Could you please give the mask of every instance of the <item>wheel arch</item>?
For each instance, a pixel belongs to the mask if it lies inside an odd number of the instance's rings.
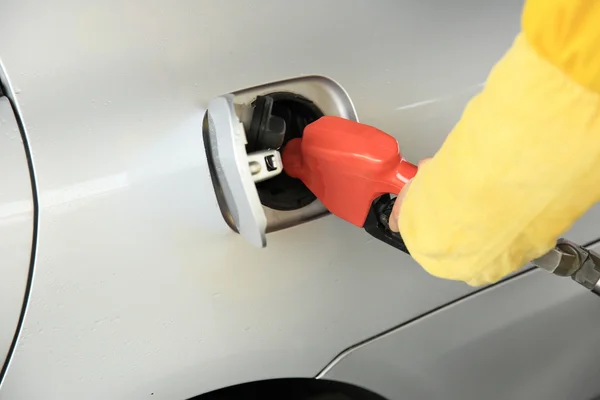
[[[187,400],[229,400],[233,399],[256,400],[283,398],[287,400],[388,400],[380,395],[361,387],[346,383],[332,380],[307,378],[286,378],[284,379],[273,379],[250,382],[227,387],[193,397]]]

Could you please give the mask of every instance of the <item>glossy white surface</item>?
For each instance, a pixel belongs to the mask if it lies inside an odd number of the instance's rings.
[[[530,399],[535,400],[594,399],[600,394],[598,333],[600,329],[600,298],[569,280],[555,277],[542,270],[536,270],[505,284],[488,290],[367,344],[352,352],[335,365],[323,378],[350,382],[370,389],[389,399],[472,400]],[[377,369],[377,374],[369,373]]]
[[[20,133],[12,108],[8,99],[0,94],[0,251],[0,371],[4,363],[16,331],[23,304],[29,269],[33,235],[33,207],[32,194],[29,171],[25,152]]]
[[[479,89],[490,67],[503,53],[518,30],[521,1],[380,1],[308,0],[299,5],[288,1],[262,0],[96,2],[66,1],[58,2],[4,0],[0,20],[0,52],[18,94],[36,165],[41,207],[36,278],[22,337],[0,395],[1,399],[144,399],[175,399],[250,380],[292,376],[313,376],[344,348],[470,291],[469,286],[431,278],[407,257],[336,218],[330,217],[268,235],[268,249],[255,249],[228,228],[219,212],[207,169],[201,131],[203,110],[213,96],[306,73],[330,76],[348,89],[362,121],[391,132],[399,139],[404,156],[414,161],[435,151],[458,118],[466,101]],[[592,215],[576,232],[581,239],[596,236],[600,215]]]

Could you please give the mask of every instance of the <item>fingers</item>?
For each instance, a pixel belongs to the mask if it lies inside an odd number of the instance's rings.
[[[404,198],[406,195],[412,182],[410,179],[402,189],[398,195],[394,204],[389,220],[389,227],[391,231],[395,232],[399,232],[399,219],[400,211]],[[431,159],[431,156],[420,161],[417,168],[420,168],[427,162]]]

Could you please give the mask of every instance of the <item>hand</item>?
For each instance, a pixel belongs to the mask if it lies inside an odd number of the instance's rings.
[[[412,182],[412,178],[409,182],[407,182],[398,195],[395,201],[389,220],[389,228],[394,232],[399,232],[399,228],[398,224],[401,206],[404,198],[406,195]],[[431,157],[419,161],[418,168],[421,168],[425,163],[431,159]]]

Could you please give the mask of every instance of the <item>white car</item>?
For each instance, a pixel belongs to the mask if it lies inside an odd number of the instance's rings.
[[[372,125],[396,137],[406,158],[414,162],[435,152],[458,119],[467,101],[480,90],[490,69],[510,45],[519,30],[522,0],[328,0],[324,1],[244,0],[53,1],[3,0],[0,5],[0,185],[0,400],[74,399],[391,399],[589,399],[600,394],[598,334],[600,327],[600,301],[575,283],[528,267],[499,284],[479,289],[429,276],[410,257],[329,213],[301,182],[280,174],[253,185],[247,163],[253,156],[241,142],[254,140],[258,103],[271,102],[272,114],[285,119],[288,138],[301,135],[303,126],[323,115],[337,115]],[[591,244],[600,238],[600,210],[594,207],[566,236],[578,242]]]

